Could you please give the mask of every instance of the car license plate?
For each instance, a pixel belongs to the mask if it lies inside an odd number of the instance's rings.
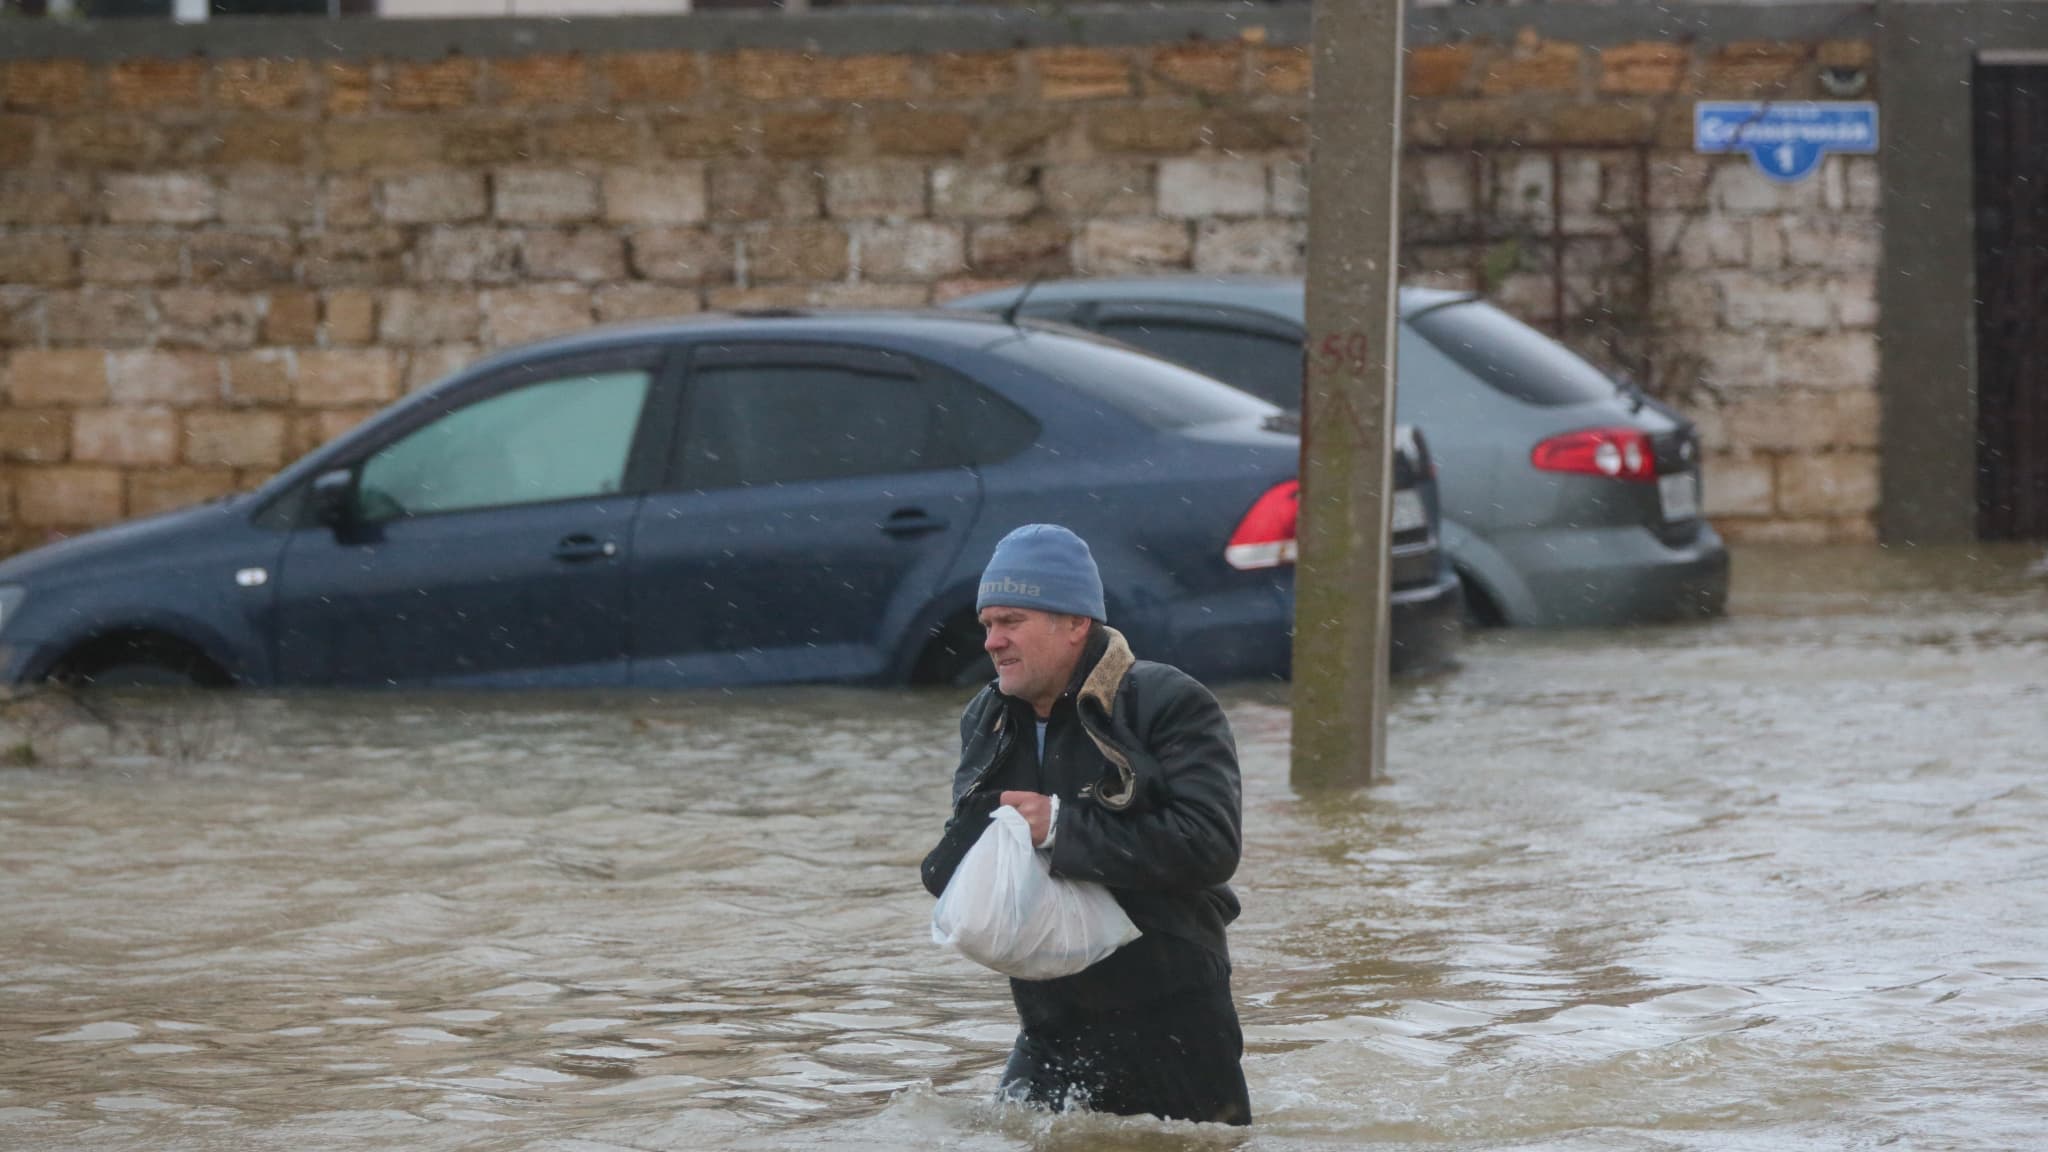
[[[1660,477],[1658,482],[1661,507],[1664,521],[1673,522],[1696,519],[1700,512],[1698,495],[1697,474],[1689,471]]]
[[[1428,523],[1426,509],[1420,493],[1413,490],[1395,491],[1392,504],[1391,531],[1395,534],[1425,529]]]

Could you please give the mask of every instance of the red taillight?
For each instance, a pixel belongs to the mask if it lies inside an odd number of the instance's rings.
[[[1241,570],[1270,568],[1295,562],[1297,557],[1297,527],[1300,482],[1291,480],[1274,487],[1261,496],[1242,519],[1226,547],[1225,560],[1234,567]]]
[[[1656,468],[1652,444],[1643,432],[1630,428],[1595,428],[1568,433],[1542,441],[1532,450],[1531,463],[1540,470],[1602,476],[1637,482],[1650,482],[1656,479]]]

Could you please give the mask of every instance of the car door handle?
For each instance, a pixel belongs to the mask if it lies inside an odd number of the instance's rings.
[[[898,537],[909,537],[943,530],[948,526],[945,519],[932,516],[920,509],[911,508],[898,510],[890,515],[880,528],[884,533]]]
[[[579,534],[567,537],[558,542],[553,553],[555,559],[568,563],[578,563],[616,556],[617,544],[608,540],[601,541],[593,536]]]

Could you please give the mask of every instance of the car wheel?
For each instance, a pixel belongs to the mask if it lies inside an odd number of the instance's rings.
[[[1467,630],[1488,629],[1502,627],[1506,622],[1504,615],[1485,590],[1468,575],[1461,572],[1460,577],[1463,623]]]

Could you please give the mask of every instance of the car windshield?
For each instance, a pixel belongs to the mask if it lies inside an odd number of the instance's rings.
[[[1429,309],[1410,318],[1407,325],[1480,381],[1513,398],[1538,406],[1563,406],[1614,397],[1618,387],[1607,375],[1560,343],[1487,303],[1472,301]]]
[[[1120,410],[1154,428],[1165,430],[1236,420],[1263,419],[1277,412],[1274,406],[1215,379],[1113,342],[1072,334],[1025,330],[1013,339],[996,344],[990,351],[1005,360],[1052,378],[1086,396]]]

